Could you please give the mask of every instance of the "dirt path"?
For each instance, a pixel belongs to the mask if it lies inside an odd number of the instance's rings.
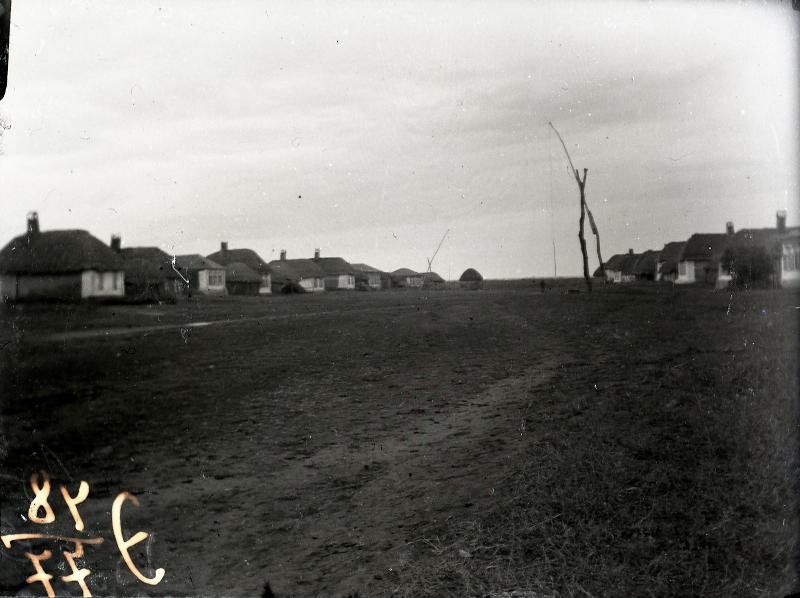
[[[452,401],[449,409],[412,413],[397,411],[392,421],[403,421],[401,427],[383,434],[374,426],[354,426],[345,432],[344,422],[337,422],[336,440],[304,458],[297,458],[294,449],[276,453],[269,445],[270,426],[257,410],[258,397],[253,397],[254,410],[245,420],[259,430],[244,449],[236,437],[219,438],[215,448],[216,460],[200,465],[195,450],[177,446],[171,458],[161,458],[160,472],[171,472],[171,476],[142,474],[125,482],[139,490],[155,489],[141,499],[148,509],[147,522],[158,522],[158,539],[169,573],[158,589],[162,592],[181,593],[198,589],[244,595],[256,594],[268,579],[278,594],[343,595],[356,589],[366,596],[387,585],[405,562],[405,552],[411,543],[425,540],[425,528],[433,522],[473,511],[503,489],[504,466],[515,453],[515,441],[524,431],[523,419],[526,405],[549,379],[559,360],[551,359],[514,377],[502,380],[474,397]],[[105,509],[107,500],[85,511]]]

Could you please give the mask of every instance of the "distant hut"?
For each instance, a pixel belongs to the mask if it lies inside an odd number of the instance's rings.
[[[633,274],[636,280],[653,281],[656,279],[659,252],[654,250],[648,250],[639,255],[632,268]]]
[[[355,271],[347,261],[340,257],[320,257],[320,249],[316,249],[314,255],[313,261],[324,273],[324,282],[325,290],[355,290]]]
[[[119,298],[124,296],[124,271],[121,257],[101,241],[84,230],[64,230],[40,231],[37,212],[30,212],[27,221],[27,232],[11,240],[0,252],[0,295],[3,301],[45,300],[78,302],[83,300]]]
[[[719,267],[719,263],[733,233],[705,233],[693,234],[685,244],[678,262],[678,275],[675,281],[676,284],[685,284],[698,283],[715,284]]]
[[[619,283],[622,282],[623,266],[629,258],[629,254],[614,254],[605,264],[606,278],[607,282]]]
[[[434,289],[444,288],[445,284],[445,280],[436,272],[427,272],[422,274],[423,280],[423,288],[427,288]]]
[[[176,266],[184,278],[188,280],[189,289],[206,295],[226,294],[225,275],[225,267],[199,254],[175,255]]]
[[[174,302],[181,291],[181,282],[179,276],[172,267],[171,258],[167,253],[157,247],[120,247],[121,239],[116,235],[111,238],[111,248],[122,257],[125,276],[125,296],[127,301],[141,302]]]
[[[350,264],[355,272],[355,280],[356,288],[362,290],[379,290],[382,286],[381,279],[382,272],[378,269],[363,263]]]
[[[287,259],[286,250],[281,250],[280,259],[271,261],[268,265],[273,274],[273,292],[289,292],[300,289],[304,292],[325,292],[325,272],[311,259]]]
[[[668,242],[661,251],[658,258],[656,280],[663,281],[674,282],[678,275],[678,262],[685,243],[684,241],[679,242]]]
[[[636,274],[636,265],[643,254],[634,253],[633,249],[629,249],[628,253],[622,261],[621,266],[621,282],[626,283],[635,281],[637,277]]]
[[[271,282],[272,272],[267,262],[260,257],[254,250],[246,248],[234,249],[228,249],[228,242],[221,242],[220,250],[207,256],[207,258],[226,267],[233,263],[240,263],[246,265],[251,270],[260,275],[261,282],[257,293],[261,295],[269,294],[273,291]]]
[[[407,268],[401,268],[394,271],[390,274],[391,286],[397,288],[421,288],[423,285],[423,275]]]
[[[255,296],[259,295],[263,277],[248,266],[240,262],[232,262],[225,266],[225,284],[228,294],[235,295],[250,295]]]
[[[459,279],[459,284],[460,288],[470,289],[475,290],[483,288],[483,277],[478,271],[472,268],[469,268],[464,271]]]

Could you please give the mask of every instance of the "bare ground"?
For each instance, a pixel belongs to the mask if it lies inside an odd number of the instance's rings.
[[[480,292],[384,293],[226,300],[161,307],[28,307],[6,312],[1,334],[3,425],[7,439],[2,510],[3,533],[31,530],[19,515],[27,510],[26,486],[29,473],[43,467],[74,490],[80,478],[90,482],[93,494],[80,508],[88,530],[107,538],[103,546],[86,550],[95,593],[257,595],[267,580],[278,595],[466,595],[519,588],[574,595],[779,595],[796,587],[796,481],[798,297],[794,294],[757,292],[732,297],[702,290],[649,286],[573,295],[507,288]],[[138,495],[142,507],[126,506],[128,535],[141,528],[152,533],[150,547],[135,558],[168,571],[156,588],[138,583],[120,564],[110,528],[110,501],[123,489]],[[32,571],[19,553],[4,552],[0,588],[15,592]],[[58,499],[52,500],[62,522],[69,518]]]

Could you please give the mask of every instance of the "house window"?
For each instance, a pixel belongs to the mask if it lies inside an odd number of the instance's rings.
[[[783,269],[786,271],[793,271],[800,270],[800,248],[789,245],[784,245],[783,258]]]
[[[223,284],[222,280],[222,276],[221,272],[215,271],[209,271],[208,278],[208,286],[220,286]]]
[[[680,261],[682,262],[679,262],[679,275],[681,276],[685,276],[686,274],[686,264],[684,261]]]

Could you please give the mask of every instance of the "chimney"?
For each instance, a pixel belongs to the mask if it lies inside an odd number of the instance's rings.
[[[220,250],[221,256],[223,260],[226,260],[227,256],[228,247],[228,243],[224,240],[221,244]]]
[[[628,251],[629,255],[634,255],[634,250],[631,248],[630,247]]]
[[[111,241],[110,246],[113,251],[117,253],[121,253],[121,237],[115,234],[111,236]]]
[[[727,235],[732,236],[734,233],[734,225],[732,221],[728,221],[726,224],[726,231]]]
[[[319,260],[320,256],[320,249],[318,248],[316,248],[314,252],[314,260]]]
[[[27,214],[27,231],[28,235],[37,235],[40,231],[39,227],[38,214],[36,211],[32,211]]]
[[[285,249],[281,249],[280,254],[280,261],[286,261],[286,257],[287,253]]]
[[[786,210],[779,210],[776,215],[777,232],[782,233],[786,233],[786,217],[787,215]]]

